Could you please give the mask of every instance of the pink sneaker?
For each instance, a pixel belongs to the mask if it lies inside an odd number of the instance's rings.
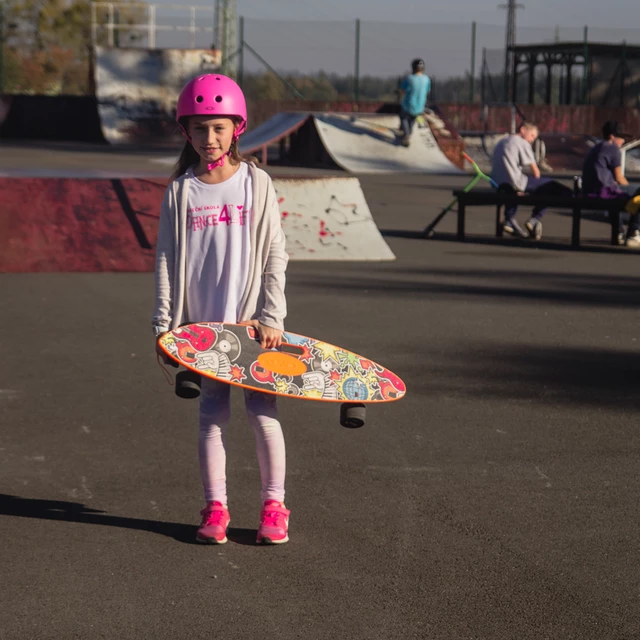
[[[227,542],[226,532],[230,522],[230,515],[227,507],[218,501],[208,502],[206,507],[200,512],[202,516],[202,521],[200,527],[197,532],[196,540],[201,543],[214,544],[223,544]]]
[[[267,500],[264,504],[261,513],[260,524],[257,535],[257,544],[280,544],[285,543],[289,540],[288,535],[288,524],[290,511],[285,508],[283,504],[275,500]]]

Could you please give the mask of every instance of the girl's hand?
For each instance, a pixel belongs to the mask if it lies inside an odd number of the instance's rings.
[[[261,347],[264,349],[270,349],[279,347],[282,343],[282,337],[283,331],[265,325],[261,323],[256,319],[254,319],[242,324],[246,324],[255,328],[258,332]]]

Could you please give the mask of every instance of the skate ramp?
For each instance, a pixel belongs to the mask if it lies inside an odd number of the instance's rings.
[[[288,137],[302,127],[311,115],[305,112],[282,112],[275,115],[257,127],[240,136],[240,153],[246,156],[259,154],[261,163],[267,164],[267,148]],[[152,162],[168,166],[174,165],[177,160],[177,155],[154,159]]]
[[[3,195],[0,205],[0,272],[65,272],[150,271],[155,267],[155,247],[160,204],[166,187],[161,182],[137,179],[120,180],[33,178],[13,178],[0,178],[0,189]]]
[[[324,167],[331,162],[350,173],[385,173],[400,172],[438,174],[461,174],[462,170],[453,163],[444,152],[426,120],[416,124],[409,148],[402,146],[397,139],[399,119],[397,115],[382,114],[376,115],[362,115],[301,112],[282,112],[240,137],[240,152],[247,155],[259,153],[262,162],[267,163],[267,148],[297,133],[290,146],[291,154],[287,160],[299,166],[312,167]],[[178,156],[173,155],[153,160],[156,164],[174,165]]]
[[[263,150],[268,146],[277,142],[287,137],[299,129],[305,122],[309,118],[309,114],[304,112],[283,112],[277,114],[254,129],[243,135],[240,139],[240,152],[243,154],[251,154]]]
[[[337,177],[318,179],[275,179],[274,183],[281,212],[283,229],[287,238],[287,250],[292,260],[394,260],[395,256],[381,235],[370,211],[358,179],[353,177]]]
[[[220,52],[216,50],[192,49],[138,49],[95,47],[94,52],[95,59],[94,74],[98,111],[105,139],[113,145],[126,144],[141,144],[146,145],[176,143],[181,142],[181,135],[175,121],[175,110],[179,93],[188,80],[201,74],[218,72],[220,61]]]
[[[350,115],[323,114],[315,116],[315,122],[319,136],[327,152],[338,165],[347,171],[354,173],[408,172],[415,173],[456,174],[463,173],[445,155],[440,148],[429,126],[426,122],[420,124],[416,123],[409,148],[398,143],[399,117],[394,115],[384,115],[364,117],[354,117]]]
[[[91,96],[12,95],[0,97],[0,139],[19,140],[60,141],[105,144],[97,108],[96,98]]]
[[[3,195],[0,205],[0,273],[37,272],[133,272],[153,271],[155,267],[155,247],[161,202],[166,188],[166,180],[132,178],[128,179],[18,178],[0,178],[0,189]],[[278,196],[283,228],[287,237],[287,248],[292,260],[393,260],[394,256],[379,232],[370,212],[357,178],[332,178],[328,179],[274,179],[274,185]]]

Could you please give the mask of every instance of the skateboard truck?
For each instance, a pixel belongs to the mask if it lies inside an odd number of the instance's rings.
[[[362,427],[365,424],[366,408],[363,403],[342,403],[340,410],[340,424],[344,427],[353,429]]]
[[[201,376],[195,372],[190,370],[182,370],[176,374],[175,385],[175,392],[178,397],[185,399],[194,399],[200,396],[201,390]],[[344,427],[352,429],[359,428],[365,424],[366,408],[364,404],[360,403],[342,403],[340,409],[340,424]]]
[[[201,390],[201,376],[192,370],[182,370],[176,374],[175,387],[175,391],[177,396],[184,399],[194,399],[200,396]],[[340,409],[340,424],[344,427],[352,429],[359,428],[365,424],[366,408],[364,404],[360,403],[342,403]]]

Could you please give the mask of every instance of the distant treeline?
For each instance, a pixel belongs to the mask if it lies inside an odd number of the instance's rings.
[[[248,99],[257,100],[288,100],[296,95],[287,84],[294,88],[307,100],[335,101],[340,100],[353,100],[355,96],[355,75],[347,75],[329,74],[321,71],[317,73],[304,75],[283,72],[279,77],[270,72],[260,73],[245,73],[242,80],[245,93]],[[359,100],[372,100],[386,102],[398,101],[398,88],[403,76],[391,77],[378,77],[367,75],[359,77],[358,90]],[[466,101],[469,97],[469,78],[460,77],[440,81],[432,77],[432,90],[429,100],[454,101]]]
[[[287,84],[294,88],[307,100],[335,101],[340,100],[353,100],[355,96],[355,75],[330,74],[321,71],[314,74],[283,73],[278,76],[271,72],[259,73],[245,73],[243,79],[243,87],[248,98],[254,100],[290,100],[295,94]],[[476,78],[472,88],[471,78],[469,74],[459,77],[442,78],[431,77],[432,87],[429,97],[429,102],[456,103],[470,101],[473,88],[473,101],[500,102],[504,99],[504,76],[500,74],[487,74],[482,78]],[[366,75],[359,78],[359,99],[387,102],[393,102],[399,100],[398,87],[403,76],[391,77],[378,77]],[[546,96],[546,77],[542,74],[536,76],[534,86],[534,103],[544,103]],[[563,92],[566,79],[558,73],[553,75],[551,102],[557,104]],[[519,79],[519,99],[524,102],[528,96],[527,78],[522,75]],[[581,76],[572,76],[573,98],[581,96]]]

